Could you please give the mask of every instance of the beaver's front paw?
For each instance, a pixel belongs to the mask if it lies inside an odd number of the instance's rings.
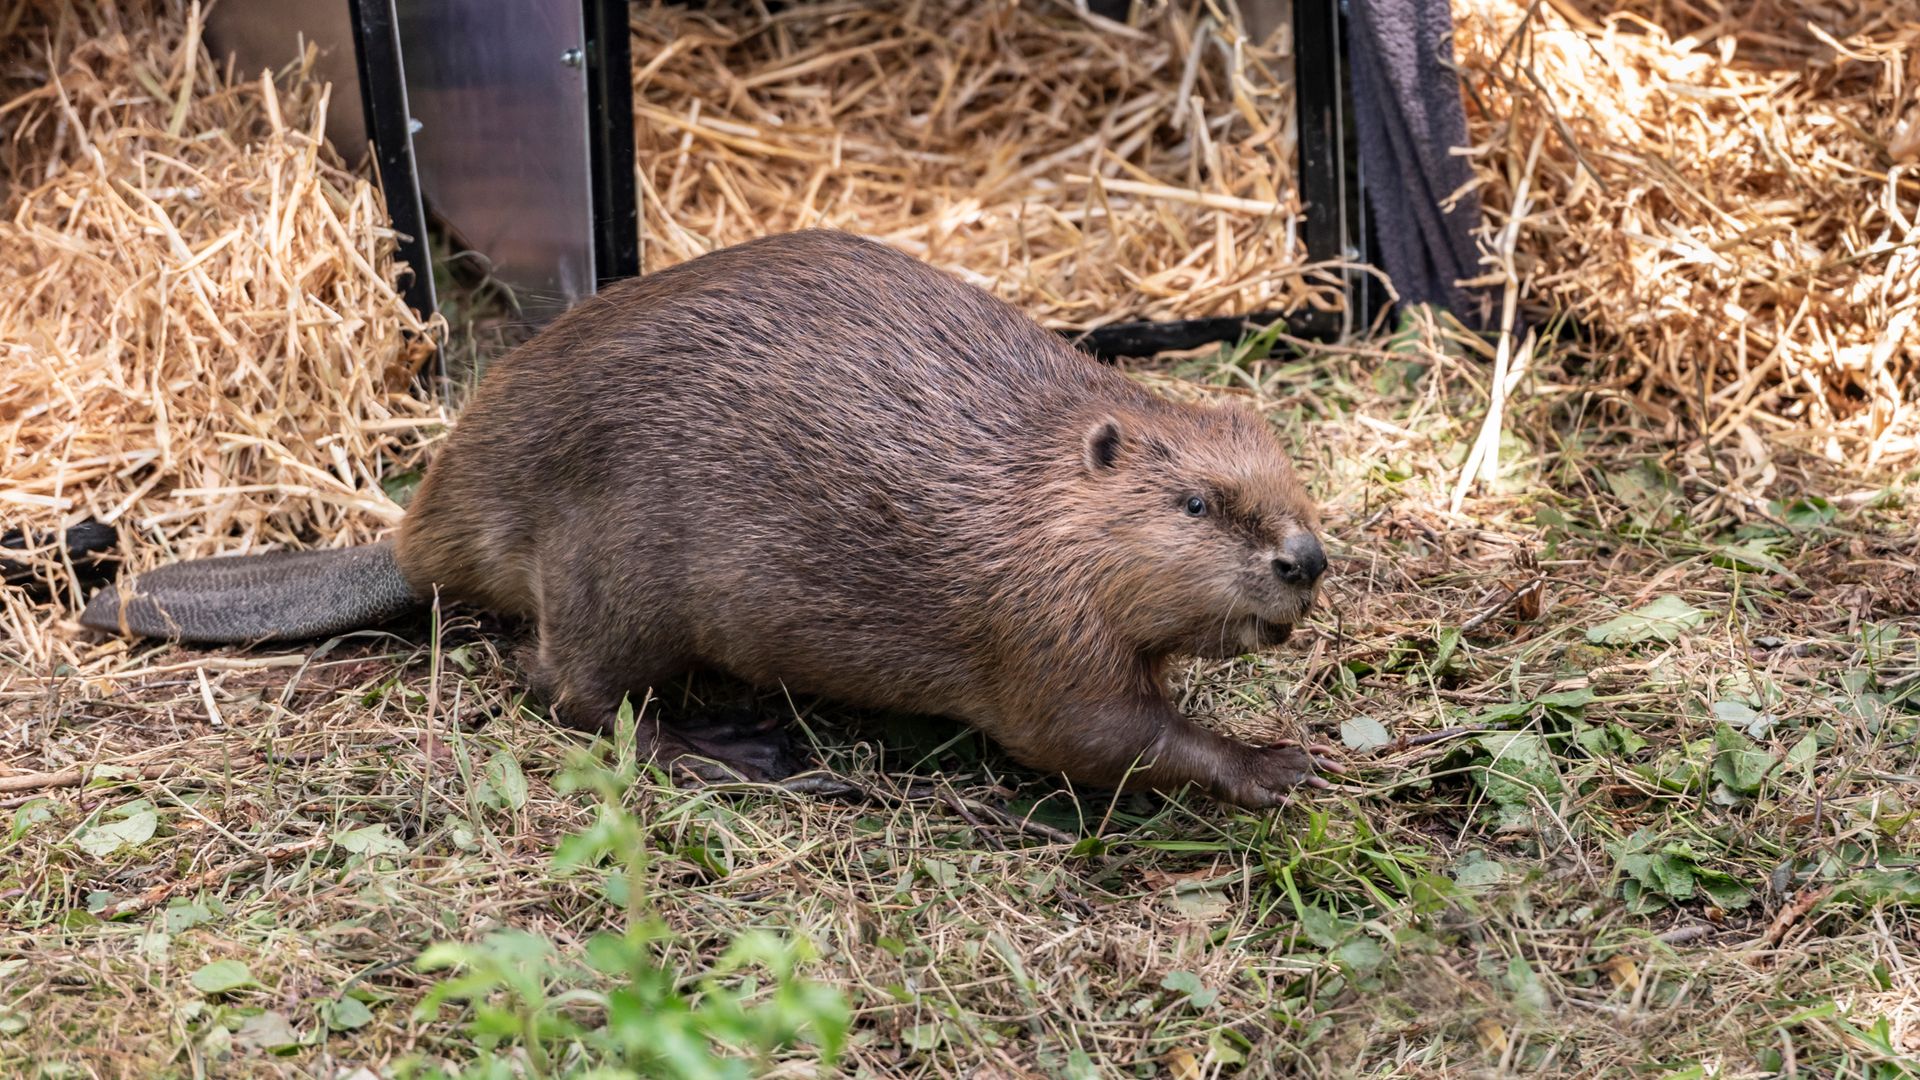
[[[1283,740],[1268,747],[1249,750],[1242,774],[1219,793],[1222,800],[1246,809],[1264,809],[1282,804],[1295,787],[1304,786],[1323,789],[1332,786],[1319,772],[1345,775],[1345,768],[1329,756],[1338,751],[1326,744],[1303,744],[1293,740]]]

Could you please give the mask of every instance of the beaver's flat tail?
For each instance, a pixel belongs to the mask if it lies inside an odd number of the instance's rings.
[[[213,558],[167,565],[95,594],[79,619],[87,627],[124,634],[201,643],[229,644],[314,638],[377,625],[423,606],[400,570],[390,541],[352,548]]]

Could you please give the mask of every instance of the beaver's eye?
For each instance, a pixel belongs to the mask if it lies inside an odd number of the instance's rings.
[[[1207,502],[1199,496],[1190,496],[1185,502],[1185,510],[1188,515],[1196,517],[1204,516],[1207,511]]]

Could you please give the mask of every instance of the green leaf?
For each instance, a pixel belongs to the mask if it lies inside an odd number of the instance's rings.
[[[1516,805],[1525,804],[1533,798],[1535,791],[1550,793],[1560,791],[1560,781],[1552,765],[1548,745],[1540,734],[1528,731],[1486,733],[1473,740],[1492,758],[1485,768],[1475,773],[1475,779],[1495,802]]]
[[[1490,858],[1476,848],[1468,851],[1455,865],[1452,879],[1463,888],[1476,889],[1491,886],[1505,880],[1506,868],[1500,861]]]
[[[19,840],[35,826],[52,818],[54,814],[54,803],[50,799],[36,798],[16,809],[8,840],[9,844]]]
[[[320,1010],[321,1017],[330,1031],[338,1032],[356,1029],[370,1022],[374,1018],[371,1011],[363,1002],[351,997],[343,997],[336,1000],[322,1003]]]
[[[1230,1066],[1243,1064],[1246,1060],[1240,1045],[1235,1042],[1235,1037],[1245,1038],[1231,1028],[1223,1028],[1214,1030],[1209,1037],[1209,1046],[1210,1056],[1219,1063]]]
[[[1757,792],[1769,771],[1775,766],[1775,760],[1771,754],[1754,748],[1746,737],[1723,724],[1717,726],[1714,739],[1716,752],[1711,772],[1714,778],[1734,792],[1745,795]]]
[[[175,898],[164,911],[163,920],[165,931],[170,934],[176,934],[213,920],[216,914],[205,905]]]
[[[1730,911],[1743,909],[1753,901],[1754,893],[1730,875],[1712,871],[1702,871],[1696,877],[1701,891],[1719,908]]]
[[[1818,754],[1818,739],[1810,733],[1801,738],[1788,752],[1785,759],[1786,766],[1803,769],[1809,776]]]
[[[1535,700],[1537,705],[1558,711],[1577,712],[1598,698],[1595,692],[1587,688],[1576,689],[1545,694]]]
[[[1864,870],[1855,874],[1845,882],[1840,891],[1844,895],[1864,904],[1884,903],[1920,905],[1920,870],[1910,868],[1894,870]]]
[[[157,829],[158,816],[152,809],[143,809],[117,821],[95,825],[82,834],[76,842],[81,849],[97,858],[103,858],[127,847],[136,846],[149,840]]]
[[[1615,749],[1604,725],[1580,724],[1574,730],[1574,742],[1592,756],[1606,756]]]
[[[1384,963],[1386,956],[1379,943],[1372,936],[1361,934],[1335,948],[1330,955],[1335,962],[1358,974],[1370,974]]]
[[[1712,561],[1723,568],[1737,570],[1743,573],[1765,573],[1774,574],[1795,582],[1799,580],[1789,569],[1772,556],[1766,543],[1759,539],[1749,539],[1736,544],[1724,544],[1717,548],[1712,556]]]
[[[386,495],[394,502],[404,507],[409,503],[412,496],[424,477],[424,469],[416,469],[382,478],[381,486]]]
[[[1696,881],[1693,864],[1689,859],[1673,854],[1662,854],[1651,857],[1649,866],[1657,886],[1662,893],[1676,900],[1688,900],[1695,894]]]
[[[1713,703],[1711,710],[1717,720],[1742,730],[1753,739],[1765,739],[1779,719],[1774,714],[1760,712],[1747,702],[1734,699],[1725,699]]]
[[[1817,496],[1810,496],[1785,504],[1775,501],[1770,504],[1776,517],[1781,518],[1788,526],[1796,528],[1815,528],[1828,524],[1837,518],[1839,512],[1837,507],[1827,499]]]
[[[1667,527],[1679,517],[1681,503],[1677,484],[1671,474],[1652,462],[1642,461],[1625,471],[1605,474],[1607,486],[1629,511],[1634,526],[1642,531]]]
[[[485,770],[486,782],[498,796],[505,807],[512,810],[519,810],[525,806],[529,796],[527,783],[519,765],[513,756],[505,750],[498,750],[491,755]]]
[[[1676,595],[1665,595],[1634,611],[1616,617],[1589,629],[1586,638],[1595,644],[1626,645],[1653,639],[1669,642],[1676,640],[1682,632],[1705,621],[1707,612],[1689,605]]]
[[[1506,981],[1521,1012],[1536,1017],[1546,1012],[1550,1004],[1547,993],[1530,964],[1524,957],[1516,955],[1509,960]]]
[[[1688,901],[1699,895],[1725,910],[1737,910],[1748,905],[1753,899],[1753,893],[1731,875],[1700,866],[1698,853],[1685,841],[1670,841],[1653,848],[1658,839],[1651,831],[1643,829],[1620,841],[1606,845],[1627,880],[1622,883],[1622,894],[1632,912],[1643,913],[1657,909],[1665,900]]]
[[[1338,945],[1357,925],[1312,905],[1302,905],[1299,910],[1300,925],[1309,940],[1319,947],[1330,949]]]
[[[1196,1009],[1204,1009],[1214,1003],[1218,997],[1218,992],[1205,988],[1196,974],[1186,971],[1174,971],[1165,976],[1160,984],[1163,988],[1183,994],[1188,1005]]]
[[[1429,661],[1428,668],[1430,673],[1437,675],[1445,672],[1457,649],[1461,636],[1461,631],[1456,627],[1450,627],[1441,631],[1437,637],[1435,656]]]
[[[203,966],[190,976],[190,983],[196,989],[209,995],[228,992],[256,984],[247,966],[240,961],[229,959],[214,961]]]
[[[1596,756],[1615,754],[1622,756],[1631,756],[1647,746],[1646,740],[1621,724],[1609,721],[1603,725],[1582,725],[1576,729],[1575,740],[1584,749]]]
[[[1076,842],[1070,850],[1069,855],[1075,857],[1096,857],[1106,854],[1110,846],[1103,838],[1096,836],[1086,836]]]
[[[1582,688],[1573,690],[1550,693],[1533,699],[1487,706],[1476,712],[1474,719],[1477,724],[1485,726],[1502,724],[1528,717],[1541,707],[1577,718],[1587,705],[1596,699],[1595,693],[1589,689]]]
[[[1268,359],[1281,334],[1285,332],[1286,326],[1283,320],[1276,321],[1244,337],[1235,345],[1222,347],[1223,360],[1227,364],[1238,367],[1250,361]]]
[[[1630,755],[1638,752],[1648,746],[1648,741],[1620,723],[1610,721],[1607,725],[1607,730],[1622,753]]]
[[[1645,885],[1657,886],[1657,879],[1652,868],[1652,856],[1649,850],[1656,836],[1649,830],[1641,829],[1619,841],[1607,843],[1607,849],[1614,857],[1619,870]]]
[[[1667,900],[1654,890],[1647,889],[1638,881],[1630,879],[1622,884],[1622,897],[1626,904],[1626,910],[1631,914],[1644,915],[1661,909],[1667,905]]]
[[[403,842],[387,833],[384,823],[336,833],[333,837],[334,842],[347,851],[371,857],[388,854],[405,854],[409,850]]]
[[[929,879],[942,889],[950,889],[958,884],[960,876],[957,868],[953,863],[934,859],[923,859],[920,866]]]
[[[249,1018],[234,1033],[234,1041],[239,1044],[253,1047],[270,1052],[275,1052],[300,1046],[300,1038],[285,1015],[276,1011],[269,1011]]]
[[[929,1023],[912,1026],[902,1033],[908,1048],[922,1052],[930,1051],[938,1047],[945,1039],[944,1026],[938,1023]]]
[[[1760,715],[1748,703],[1733,699],[1714,701],[1711,707],[1712,712],[1717,720],[1730,725],[1737,726],[1750,723]]]
[[[1502,724],[1528,717],[1533,711],[1535,703],[1530,700],[1517,702],[1504,703],[1484,707],[1475,714],[1474,720],[1477,725],[1486,726]]]
[[[1386,745],[1392,741],[1387,729],[1378,721],[1368,716],[1356,716],[1342,723],[1340,731],[1343,744],[1350,749],[1358,751],[1367,751]]]
[[[1765,540],[1746,540],[1737,544],[1722,544],[1712,557],[1716,567],[1749,575],[1764,573],[1784,578],[1795,584],[1801,584],[1801,578],[1767,550]]]

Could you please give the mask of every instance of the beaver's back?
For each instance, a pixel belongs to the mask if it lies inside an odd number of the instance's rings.
[[[589,562],[626,579],[648,605],[701,604],[693,623],[713,630],[696,652],[720,648],[742,628],[729,607],[750,604],[757,633],[787,632],[839,650],[835,634],[859,632],[904,650],[952,647],[952,635],[979,634],[965,601],[1000,586],[992,564],[1011,558],[1009,538],[1040,539],[1048,511],[1040,494],[1069,471],[1085,414],[1106,407],[1169,408],[1124,377],[1073,350],[1005,304],[893,249],[837,232],[804,232],[768,237],[610,288],[489,372],[411,508],[400,551],[411,578],[495,607],[532,614],[545,564]]]

